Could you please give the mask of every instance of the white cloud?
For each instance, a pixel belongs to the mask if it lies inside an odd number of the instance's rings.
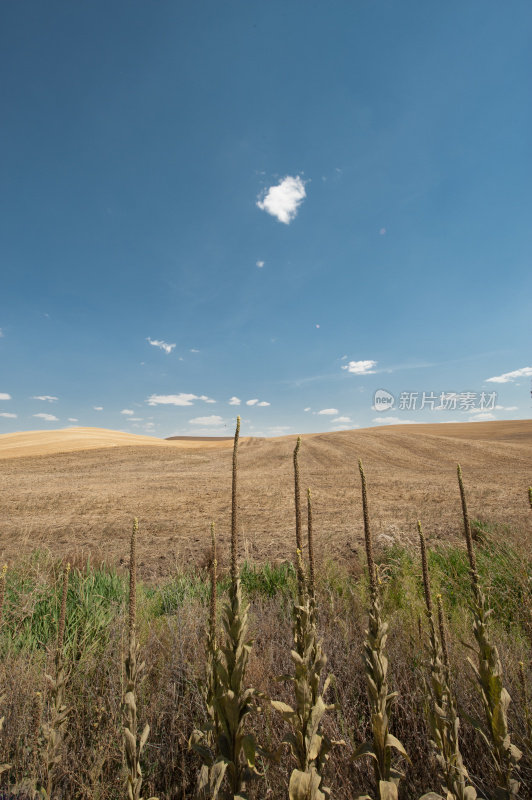
[[[0,412],[0,417],[13,419],[17,418],[18,415],[16,413],[4,412]]]
[[[376,366],[377,362],[373,360],[364,360],[360,361],[349,361],[347,365],[342,365],[341,369],[346,370],[350,373],[359,375],[374,374],[375,370],[372,368]]]
[[[153,340],[149,337],[147,337],[147,341],[148,341],[150,345],[157,347],[163,350],[166,354],[170,354],[175,347],[176,347],[176,343],[169,344],[162,340]]]
[[[331,420],[331,423],[351,423],[352,419],[348,416],[340,416]]]
[[[392,425],[407,424],[415,424],[416,421],[412,420],[403,419],[393,416],[389,416],[381,417],[383,416],[372,419],[372,421],[379,424],[388,424]]]
[[[58,400],[58,397],[52,396],[44,395],[42,396],[33,396],[31,399],[42,401],[51,402],[49,403],[54,402]]]
[[[266,401],[261,401],[257,403],[258,408],[259,407],[266,407],[271,405],[272,404]]]
[[[42,419],[49,422],[55,421],[59,421],[57,417],[51,414],[45,413],[39,413],[32,415],[32,416],[36,418]]]
[[[504,383],[511,382],[515,380],[516,378],[532,376],[532,367],[523,367],[523,368],[497,376],[487,379],[486,378],[487,382]]]
[[[304,407],[304,412],[309,412],[311,411],[311,407],[306,407],[305,409]]]
[[[204,395],[200,396],[188,393],[180,393],[176,395],[159,395],[153,394],[146,401],[149,406],[163,405],[186,406],[191,406],[195,400],[201,400],[207,403],[215,403],[216,401]]]
[[[68,421],[71,422],[77,422],[80,420],[77,418],[68,418]]]
[[[207,416],[197,417],[189,420],[189,423],[195,425],[218,426],[224,424],[224,421],[222,417],[217,415],[211,415]]]
[[[287,432],[291,430],[291,426],[272,426],[267,429],[270,436],[284,436]]]
[[[230,399],[228,402],[229,405],[238,406],[241,404],[241,400],[238,397],[234,396],[230,398]]]
[[[306,196],[305,183],[299,176],[293,177],[288,175],[278,184],[269,188],[261,199],[257,199],[257,206],[276,218],[281,222],[288,225],[296,216],[300,205]]]
[[[340,424],[330,429],[332,432],[339,431],[350,430],[355,429],[360,427],[359,425],[353,424],[344,425],[346,424]]]
[[[199,349],[193,348],[192,349],[191,347],[190,352],[196,354],[200,352]]]
[[[10,394],[6,393],[0,393],[0,400],[11,400],[12,398]]]
[[[246,405],[251,406],[253,406],[257,404],[258,402],[258,398],[254,398],[247,401],[246,400]]]
[[[265,262],[261,260],[259,260],[256,262],[256,266],[259,268],[263,268],[265,264]]]
[[[495,415],[489,412],[480,412],[470,419],[471,422],[496,420],[497,418]]]
[[[93,410],[98,411],[103,411],[103,407],[101,406],[93,406]]]
[[[134,415],[135,412],[132,410],[127,408],[122,410],[119,412],[123,415],[129,416]]]
[[[139,422],[143,420],[143,418],[137,417],[129,417],[128,421],[131,422]]]
[[[323,409],[317,412],[315,412],[319,415],[329,415],[333,416],[338,414],[339,413],[338,409],[332,408],[326,408],[328,409]]]

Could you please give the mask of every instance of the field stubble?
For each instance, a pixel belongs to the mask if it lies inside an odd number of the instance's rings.
[[[130,520],[136,515],[145,534],[139,546],[139,572],[144,579],[171,575],[181,564],[203,564],[210,545],[209,520],[216,520],[221,553],[229,548],[230,524],[231,441],[212,446],[190,443],[183,449],[178,441],[175,446],[126,446],[0,460],[4,496],[0,510],[0,551],[5,561],[38,548],[48,548],[55,556],[74,557],[91,555],[94,562],[123,563],[127,551]],[[467,474],[475,516],[508,525],[523,544],[532,542],[525,497],[532,472],[532,421],[437,425],[416,425],[303,436],[301,484],[312,488],[317,561],[329,558],[355,563],[364,539],[356,464],[361,457],[372,481],[372,518],[377,544],[416,543],[416,518],[422,517],[428,541],[461,539],[461,518],[454,487],[454,466],[459,460]],[[243,439],[240,446],[239,517],[242,555],[255,561],[274,563],[293,556],[292,452],[296,439],[291,436],[275,439]]]

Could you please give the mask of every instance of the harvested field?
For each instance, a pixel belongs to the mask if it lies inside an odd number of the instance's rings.
[[[228,548],[230,517],[231,441],[164,440],[92,429],[76,429],[68,431],[0,435],[0,469],[3,489],[0,513],[0,551],[5,561],[37,548],[49,548],[53,553],[74,558],[90,554],[93,559],[119,563],[126,558],[132,516],[140,517],[139,558],[141,571],[146,579],[170,574],[176,567],[202,561],[208,547],[210,519],[217,521],[222,552]],[[461,462],[468,492],[470,511],[473,517],[507,525],[524,545],[532,539],[527,491],[532,479],[532,421],[394,426],[303,436],[300,458],[303,485],[313,489],[317,557],[354,562],[363,538],[357,458],[363,459],[367,476],[374,532],[377,542],[416,541],[415,521],[421,518],[429,541],[460,538],[461,513],[455,471],[456,462]],[[240,450],[240,525],[243,556],[260,562],[291,558],[293,547],[292,453],[296,437],[290,436],[273,439],[242,439]]]

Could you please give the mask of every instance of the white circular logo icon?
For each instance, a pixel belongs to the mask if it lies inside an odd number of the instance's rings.
[[[379,412],[386,411],[392,409],[395,403],[395,399],[393,395],[385,389],[380,389],[375,392],[373,400],[373,405],[375,410]]]

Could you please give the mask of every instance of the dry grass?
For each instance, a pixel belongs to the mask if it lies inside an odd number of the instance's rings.
[[[160,442],[146,437],[142,446],[118,446],[0,460],[3,490],[0,512],[0,560],[10,560],[37,547],[50,548],[55,555],[68,558],[80,553],[117,564],[124,562],[131,519],[137,515],[145,533],[139,547],[139,571],[144,580],[171,574],[181,563],[202,563],[210,546],[209,520],[216,519],[221,552],[229,549],[231,506],[231,442]],[[527,494],[532,468],[532,421],[399,426],[303,436],[300,464],[302,485],[313,487],[316,559],[333,558],[355,565],[364,540],[356,464],[361,457],[371,478],[373,527],[377,546],[387,541],[416,542],[416,519],[422,518],[428,541],[461,539],[461,510],[455,487],[455,465],[459,460],[466,474],[472,515],[509,525],[521,540],[531,539]],[[292,454],[296,437],[276,439],[241,439],[240,452],[239,523],[242,556],[261,562],[293,557],[293,499]],[[6,454],[5,437],[0,437],[0,454]]]
[[[140,658],[146,661],[146,678],[139,696],[139,725],[151,725],[143,763],[146,793],[156,793],[161,800],[191,800],[200,764],[199,757],[188,749],[187,740],[194,727],[206,719],[201,687],[205,676],[204,625],[208,615],[208,597],[203,604],[189,596],[176,612],[153,617],[141,584],[138,595]],[[57,769],[58,796],[72,800],[116,800],[124,797],[122,751],[122,675],[119,666],[127,646],[129,623],[125,601],[95,648],[85,651],[73,670],[67,699],[71,705],[66,746]],[[343,573],[317,574],[319,631],[335,681],[327,694],[338,706],[338,712],[325,715],[325,733],[332,739],[345,739],[347,746],[333,749],[324,776],[336,800],[351,800],[372,786],[372,766],[365,760],[352,763],[352,750],[371,735],[362,658],[367,598],[365,579],[354,585]],[[424,661],[417,628],[416,611],[423,609],[418,573],[414,591],[411,571],[401,577],[401,584],[410,590],[404,603],[393,602],[394,582],[387,582],[387,609],[391,612],[388,648],[392,686],[399,691],[393,718],[393,732],[403,743],[412,760],[401,786],[400,800],[410,800],[437,786],[436,769],[423,716],[424,690],[423,683]],[[0,662],[0,683],[6,695],[2,711],[6,719],[0,742],[0,758],[14,765],[2,780],[21,785],[32,770],[32,719],[35,689],[43,690],[46,653],[42,647],[32,654],[9,648]],[[291,599],[282,594],[272,599],[260,595],[252,598],[250,619],[254,645],[249,661],[248,682],[270,696],[292,703],[291,687],[277,681],[275,676],[292,671],[290,648],[293,641],[290,615]],[[514,700],[509,710],[512,734],[527,735],[518,667],[519,660],[528,665],[531,647],[523,638],[509,634],[495,620],[493,634],[502,656],[508,688]],[[458,705],[475,715],[481,712],[478,697],[464,666],[465,650],[462,640],[471,641],[470,616],[463,611],[450,622],[449,653]],[[464,759],[481,796],[486,798],[492,774],[490,756],[465,717],[462,725]],[[249,796],[255,800],[281,800],[286,797],[291,760],[286,752],[279,763],[262,761],[266,776],[256,782]],[[284,722],[264,704],[264,715],[251,718],[251,728],[268,751],[276,749],[287,730]],[[522,768],[523,798],[532,792],[531,758]],[[415,573],[422,571],[416,561]]]

